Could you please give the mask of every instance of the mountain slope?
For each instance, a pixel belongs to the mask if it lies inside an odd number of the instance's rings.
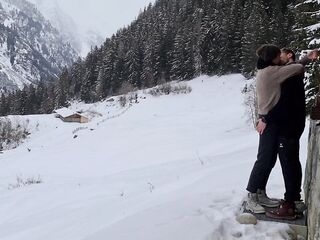
[[[36,83],[42,79],[46,81],[57,78],[63,67],[71,65],[77,56],[77,54],[70,45],[64,41],[55,28],[53,28],[49,22],[45,20],[41,14],[37,11],[33,5],[23,0],[1,0],[0,3],[0,68],[0,88],[4,88],[11,90],[18,88],[22,88],[24,84]]]
[[[78,54],[84,56],[89,52],[91,48],[102,43],[104,39],[101,34],[98,33],[97,30],[91,29],[90,31],[76,23],[74,19],[64,11],[60,4],[57,0],[49,0],[51,1],[43,0],[28,0],[36,5],[37,9],[46,17],[54,27],[58,29],[59,31],[67,41],[71,43],[72,47],[77,50]],[[77,9],[77,11],[81,11],[81,9]]]
[[[104,239],[121,240],[135,239],[162,240],[209,240],[242,238],[248,240],[264,239],[269,240],[288,239],[288,227],[282,224],[260,223],[256,226],[245,226],[237,224],[235,217],[240,203],[246,192],[245,187],[256,156],[258,137],[254,130],[245,121],[242,91],[246,80],[240,75],[230,75],[221,77],[200,77],[187,83],[193,88],[189,95],[171,95],[155,98],[139,91],[138,103],[127,109],[120,108],[118,102],[106,101],[93,104],[73,104],[71,110],[89,110],[95,116],[90,123],[81,125],[64,123],[50,115],[25,116],[20,119],[29,119],[31,131],[30,139],[15,150],[8,151],[0,156],[0,240],[30,239],[35,240],[100,240]],[[268,187],[269,195],[281,198],[284,190],[282,175],[278,164],[272,173]],[[16,175],[25,178],[40,176],[44,183],[8,190],[7,185],[16,183]],[[306,137],[304,134],[301,146],[302,152],[302,164],[304,167],[306,152]]]

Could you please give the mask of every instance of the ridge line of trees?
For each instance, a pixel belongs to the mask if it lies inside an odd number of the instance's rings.
[[[2,94],[0,101],[0,115],[17,114],[50,113],[53,109],[68,105],[69,100],[77,99],[88,103],[101,100],[119,93],[123,84],[129,84],[138,89],[147,88],[162,83],[174,80],[187,80],[192,79],[202,74],[212,75],[216,74],[241,73],[248,77],[253,76],[256,62],[255,50],[262,44],[273,43],[282,47],[292,45],[296,37],[294,33],[296,15],[294,11],[294,1],[285,0],[162,0],[158,0],[146,7],[130,25],[117,31],[111,38],[107,38],[102,46],[93,48],[84,60],[79,58],[70,68],[64,69],[55,85],[47,85],[40,83],[37,87],[29,86],[10,94]]]

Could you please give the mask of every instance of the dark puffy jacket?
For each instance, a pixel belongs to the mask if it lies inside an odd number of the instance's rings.
[[[300,138],[304,130],[305,126],[306,109],[305,104],[304,74],[300,74],[289,78],[281,84],[281,96],[278,102],[274,108],[265,116],[267,122],[273,122],[277,124],[280,128],[280,135],[285,137],[292,138]]]

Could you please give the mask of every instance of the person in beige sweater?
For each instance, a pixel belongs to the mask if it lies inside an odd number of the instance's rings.
[[[278,103],[281,93],[281,83],[293,76],[301,74],[305,71],[303,66],[318,56],[317,51],[310,53],[306,58],[302,59],[299,63],[281,66],[280,58],[281,50],[277,46],[271,45],[262,45],[257,51],[257,57],[258,55],[256,80],[257,86],[258,110],[260,118],[258,122],[265,122],[264,116]],[[251,173],[247,187],[248,192],[247,207],[246,205],[247,210],[257,213],[264,213],[265,211],[264,207],[276,207],[281,203],[277,200],[271,199],[266,195],[266,187],[269,176],[275,164],[277,158],[278,150],[279,126],[273,123],[268,123],[267,127],[260,132],[259,146],[257,158]]]

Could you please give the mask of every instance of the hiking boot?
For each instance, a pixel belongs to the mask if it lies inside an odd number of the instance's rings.
[[[266,216],[272,218],[276,219],[289,220],[294,220],[297,218],[296,213],[295,206],[294,202],[283,201],[279,204],[281,205],[275,210],[271,210],[266,212]]]
[[[266,207],[272,208],[277,207],[280,205],[280,200],[271,198],[268,197],[265,190],[262,190],[258,189],[257,192],[258,199],[258,203],[263,206]]]
[[[265,213],[265,209],[258,203],[258,198],[257,193],[248,193],[248,196],[245,208],[246,210],[251,212],[254,213]]]

